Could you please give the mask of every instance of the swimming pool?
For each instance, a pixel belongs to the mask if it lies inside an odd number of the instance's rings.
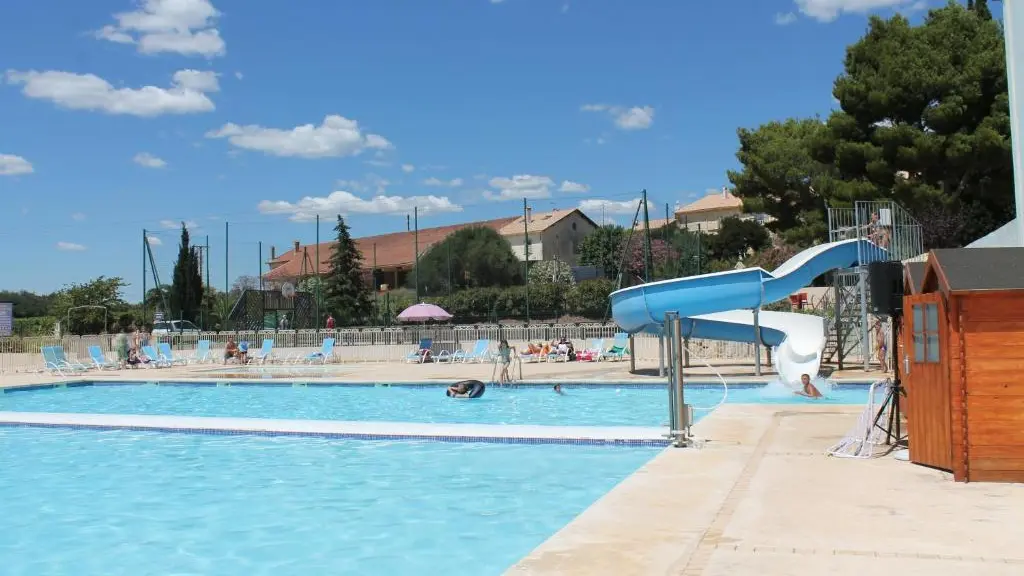
[[[202,574],[236,575],[287,574],[500,574],[660,451],[655,448],[620,449],[585,446],[460,444],[160,434],[139,432],[0,428],[0,486],[5,510],[0,516],[0,555],[3,574],[91,575]]]
[[[410,422],[423,423],[518,424],[574,426],[661,426],[667,421],[668,407],[667,393],[664,386],[610,385],[576,387],[565,384],[565,395],[557,395],[547,386],[528,386],[505,389],[490,387],[482,398],[472,401],[454,400],[444,397],[444,386],[355,386],[235,384],[229,386],[162,383],[158,385],[100,385],[11,392],[0,395],[0,411],[59,412],[112,414],[161,415]],[[866,402],[868,389],[862,386],[839,386],[824,399],[811,400],[790,394],[765,394],[763,385],[729,385],[729,403],[819,403],[860,404]],[[697,408],[714,406],[723,398],[722,386],[696,386],[685,389],[686,401]],[[699,409],[694,411],[697,420],[709,412]]]

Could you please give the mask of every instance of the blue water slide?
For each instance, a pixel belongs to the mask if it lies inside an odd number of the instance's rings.
[[[888,251],[867,240],[854,239],[817,245],[802,251],[771,272],[758,268],[741,269],[649,283],[619,290],[610,294],[613,318],[620,327],[630,333],[661,328],[666,311],[678,312],[683,318],[741,309],[752,310],[784,298],[811,283],[815,278],[828,271],[889,259]],[[712,322],[691,321],[689,325],[693,337],[747,341],[746,331],[738,333],[728,327],[714,326]],[[768,333],[761,335],[766,344],[775,345],[769,340],[780,340],[785,335]]]

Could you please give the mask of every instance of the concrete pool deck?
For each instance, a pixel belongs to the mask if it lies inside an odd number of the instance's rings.
[[[862,409],[838,405],[798,406],[724,405],[694,426],[695,436],[706,439],[702,448],[666,449],[509,570],[507,574],[726,575],[960,575],[1024,575],[1024,484],[955,484],[947,473],[896,460],[889,456],[866,460],[827,458],[823,451],[847,433]]]

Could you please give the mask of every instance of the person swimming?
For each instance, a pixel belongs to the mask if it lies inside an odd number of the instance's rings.
[[[811,398],[822,398],[823,395],[820,392],[811,382],[809,374],[802,374],[801,379],[802,389],[794,392],[795,394]]]

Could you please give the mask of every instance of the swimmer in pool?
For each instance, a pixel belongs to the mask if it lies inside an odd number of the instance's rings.
[[[822,394],[818,390],[812,383],[808,374],[802,374],[801,377],[802,390],[794,392],[795,394],[811,398],[821,398]]]
[[[463,382],[459,382],[448,387],[448,391],[452,397],[466,397],[469,392],[469,388],[467,384]]]
[[[553,386],[553,390],[556,394],[560,395],[564,395],[564,393],[560,384],[556,384]]]

